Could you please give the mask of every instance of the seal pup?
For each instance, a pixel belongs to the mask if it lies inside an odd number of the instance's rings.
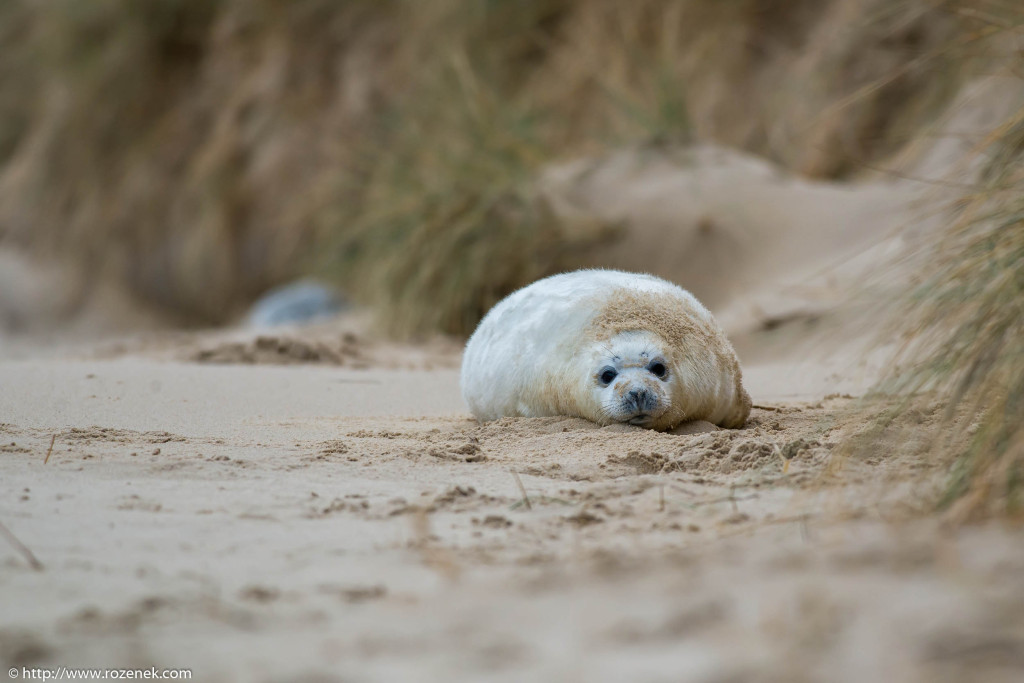
[[[487,421],[509,416],[537,417],[562,415],[581,417],[603,425],[623,423],[664,431],[688,421],[705,420],[729,429],[741,427],[749,415],[752,400],[743,388],[739,363],[733,348],[709,311],[684,289],[651,275],[609,270],[581,270],[552,276],[535,282],[507,296],[489,311],[466,344],[461,373],[461,388],[464,399],[477,420]]]

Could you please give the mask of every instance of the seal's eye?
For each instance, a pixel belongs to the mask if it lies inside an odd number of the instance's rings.
[[[610,367],[605,367],[602,371],[599,377],[602,384],[607,385],[611,383],[614,380],[618,373],[615,369]]]
[[[667,370],[666,366],[660,362],[655,362],[649,366],[648,370],[658,378],[663,378],[666,376]]]

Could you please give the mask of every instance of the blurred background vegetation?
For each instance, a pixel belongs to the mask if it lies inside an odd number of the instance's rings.
[[[228,322],[266,289],[304,274],[325,275],[358,302],[374,306],[396,334],[466,333],[502,295],[542,275],[576,265],[588,249],[618,238],[616,226],[560,219],[535,188],[538,171],[547,165],[629,144],[662,145],[709,141],[748,151],[807,178],[849,180],[898,167],[970,78],[996,69],[989,46],[1021,32],[1024,8],[1014,0],[104,0],[1,0],[0,25],[0,239],[126,283],[137,296],[189,323]],[[954,405],[973,404],[961,444],[949,446],[955,469],[948,502],[979,510],[1020,510],[1024,470],[1022,321],[1024,317],[1024,179],[1020,173],[1024,123],[1020,114],[997,129],[978,153],[992,160],[980,184],[955,191],[956,210],[946,237],[930,251],[906,316],[929,352],[903,378],[906,391],[944,391]],[[1017,44],[1010,64],[998,64],[1024,78],[1024,54]]]
[[[3,1],[0,13],[0,235],[122,278],[142,297],[197,323],[224,322],[268,287],[309,271],[327,274],[357,300],[386,309],[398,333],[441,331],[463,335],[499,296],[538,276],[571,265],[580,248],[610,238],[608,225],[561,226],[530,188],[533,175],[544,164],[626,143],[709,140],[754,152],[811,178],[846,178],[899,153],[952,98],[970,66],[971,50],[1013,2],[916,0],[434,0],[419,2],[392,0],[99,0]]]

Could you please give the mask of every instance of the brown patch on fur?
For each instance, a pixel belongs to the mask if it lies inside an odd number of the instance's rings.
[[[607,299],[601,311],[592,322],[599,339],[608,339],[622,332],[633,330],[644,330],[653,332],[671,344],[690,344],[696,342],[708,346],[718,343],[724,335],[718,327],[697,318],[679,297],[661,293],[640,293],[629,290],[620,290]]]

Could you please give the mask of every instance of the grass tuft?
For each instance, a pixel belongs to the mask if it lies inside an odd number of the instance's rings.
[[[428,330],[466,336],[488,309],[509,292],[536,279],[571,267],[592,247],[616,236],[613,226],[569,223],[558,218],[532,187],[538,167],[550,158],[540,114],[507,102],[470,66],[471,61],[465,53],[453,55],[436,83],[430,83],[396,108],[375,142],[362,150],[366,164],[362,171],[344,178],[324,233],[328,256],[322,266],[358,298],[376,307],[391,334],[408,337]]]
[[[908,354],[921,360],[908,366],[898,380],[897,389],[911,397],[895,411],[896,416],[940,395],[946,403],[945,418],[939,425],[945,435],[934,443],[937,452],[951,460],[950,479],[939,504],[958,522],[996,516],[1024,518],[1024,162],[1024,109],[994,133],[988,152],[990,159],[981,187],[959,202],[957,220],[938,245],[930,252],[920,285],[913,290],[907,312],[914,341]]]

